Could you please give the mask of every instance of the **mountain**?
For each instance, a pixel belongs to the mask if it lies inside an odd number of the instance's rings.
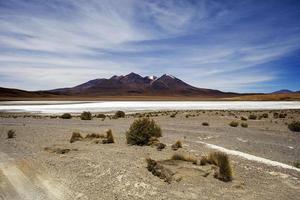
[[[286,89],[281,89],[283,90],[279,90],[271,93],[272,94],[289,94],[294,93],[296,92]]]
[[[124,76],[113,76],[108,79],[97,79],[91,80],[85,83],[69,88],[64,88],[46,91],[57,95],[86,96],[194,96],[217,97],[232,96],[236,94],[232,93],[228,93],[222,92],[218,90],[207,89],[194,87],[171,75],[165,74],[160,77],[150,76],[143,77],[133,72]]]

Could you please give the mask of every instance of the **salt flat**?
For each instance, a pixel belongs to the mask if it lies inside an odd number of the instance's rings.
[[[292,109],[300,109],[300,101],[84,101],[86,102],[78,101],[57,101],[53,102],[49,101],[26,101],[28,102],[20,101],[5,101],[0,103],[0,112],[28,112],[51,113],[65,113],[63,112],[78,113],[83,111],[102,112],[107,112],[119,110],[130,111],[146,111],[169,110],[269,110]]]

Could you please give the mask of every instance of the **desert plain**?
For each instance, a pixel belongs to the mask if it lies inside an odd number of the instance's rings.
[[[126,117],[114,119],[108,116],[104,119],[95,117],[91,120],[81,120],[77,114],[70,119],[63,119],[55,115],[43,115],[20,113],[1,113],[0,122],[0,199],[14,199],[18,200],[37,199],[61,199],[65,200],[74,199],[144,199],[148,200],[177,199],[282,199],[299,199],[300,193],[300,170],[297,164],[300,160],[300,133],[288,130],[288,124],[294,121],[300,121],[300,110],[234,111],[223,111],[183,110],[179,111],[169,111],[134,113],[126,113]],[[158,139],[167,146],[160,151],[151,146],[136,146],[127,144],[125,134],[132,122],[141,117],[149,117],[159,124],[162,130],[162,136]],[[225,182],[213,177],[213,166],[209,165],[202,166],[182,161],[168,162],[175,152],[197,157],[219,150],[225,151],[229,156],[233,171],[233,181]],[[165,163],[164,166],[173,172],[174,179],[169,183],[152,174],[147,168],[146,157]],[[84,138],[87,134],[98,133],[105,134],[107,129],[111,129],[114,136],[115,143],[109,144],[103,144],[96,139],[87,139],[70,143],[70,139],[73,132],[79,132]],[[182,143],[182,148],[175,151],[170,147],[179,139]],[[15,131],[15,137],[8,139],[6,134],[10,130]],[[228,124],[233,121],[240,123],[236,128]],[[247,119],[251,114],[256,115],[258,119]],[[274,117],[274,113],[282,114],[282,118]],[[241,127],[241,123],[247,123],[248,127]],[[111,117],[115,113],[103,113]],[[208,126],[202,124],[207,121]]]

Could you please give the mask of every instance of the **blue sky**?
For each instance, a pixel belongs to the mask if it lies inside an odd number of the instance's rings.
[[[50,89],[61,87],[73,86],[95,78],[108,78],[114,75],[128,74],[133,71],[144,76],[149,75],[159,76],[165,73],[171,74],[193,85],[200,87],[239,92],[268,92],[285,88],[300,91],[300,0],[163,0],[46,0],[0,0],[0,86],[31,90]]]

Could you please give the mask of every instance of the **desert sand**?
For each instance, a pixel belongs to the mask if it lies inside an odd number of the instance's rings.
[[[146,113],[161,126],[163,137],[158,139],[168,146],[160,152],[152,146],[130,146],[126,144],[125,132],[138,115],[131,114],[119,119],[107,119],[94,118],[90,120],[80,120],[79,116],[71,119],[63,119],[42,115],[35,116],[30,114],[26,117],[21,113],[15,114],[1,113],[0,123],[0,199],[107,199],[152,199],[268,199],[299,199],[300,193],[300,169],[293,166],[293,163],[300,160],[300,134],[289,130],[286,125],[291,122],[300,120],[300,110],[286,110],[282,111],[178,111]],[[200,156],[216,150],[224,150],[228,152],[234,173],[232,182],[223,182],[213,177],[211,166],[198,166],[184,162],[178,162],[166,164],[177,176],[176,180],[168,184],[147,170],[146,158],[151,158],[158,161],[169,160],[174,153],[170,146],[180,139],[184,147],[176,151],[195,156]],[[72,132],[79,131],[83,136],[93,133],[105,133],[106,129],[111,129],[115,138],[115,143],[111,144],[96,143],[93,139],[69,143]],[[254,120],[241,121],[242,116],[248,117],[251,113],[258,116],[264,113],[268,113],[268,117]],[[244,122],[248,124],[248,128],[239,127],[232,127],[227,125],[232,121]],[[7,131],[11,129],[15,130],[16,138],[7,139]],[[275,112],[288,114],[285,118],[273,118]],[[56,153],[50,150],[55,148],[68,149],[68,152]],[[203,126],[202,122],[208,122],[210,126]],[[173,113],[177,113],[175,117],[170,117]]]

